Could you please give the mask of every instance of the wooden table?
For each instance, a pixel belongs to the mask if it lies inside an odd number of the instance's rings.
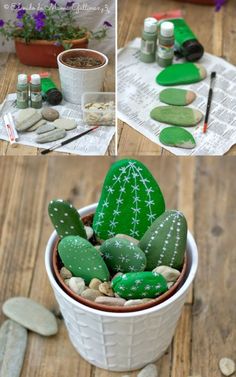
[[[187,300],[172,344],[164,356],[157,363],[160,377],[185,377],[199,375],[203,377],[222,377],[218,367],[218,362],[221,357],[227,356],[235,359],[236,351],[236,337],[235,314],[236,302],[235,287],[236,251],[235,247],[236,179],[232,179],[232,172],[236,170],[234,158],[227,157],[221,158],[154,158],[143,157],[139,159],[146,164],[157,178],[166,200],[167,208],[179,208],[184,212],[188,220],[190,230],[194,233],[199,249],[199,268],[196,280]],[[102,164],[97,164],[97,159],[67,156],[46,159],[42,157],[35,158],[21,157],[5,157],[0,159],[0,174],[1,178],[0,193],[0,230],[1,234],[0,255],[0,288],[1,304],[8,298],[19,295],[30,297],[43,304],[57,314],[58,308],[46,275],[44,264],[44,253],[46,244],[52,229],[47,213],[47,204],[51,198],[62,198],[71,200],[78,208],[89,204],[98,200],[104,176],[113,159],[104,156]],[[122,377],[125,373],[110,373],[91,366],[78,355],[70,343],[63,320],[59,319],[59,334],[50,338],[44,338],[34,333],[29,333],[28,347],[21,377]],[[1,313],[0,324],[6,318]],[[127,374],[136,377],[137,372]]]
[[[58,87],[60,87],[60,83],[58,71],[57,69],[53,69],[34,67],[26,66],[20,63],[18,59],[15,54],[8,54],[0,53],[0,103],[4,100],[7,94],[16,92],[16,88],[17,78],[18,74],[23,72],[29,74],[37,73],[46,71],[50,73],[51,77]],[[0,140],[0,155],[36,155],[40,154],[41,149],[18,144],[13,147],[8,142]],[[115,78],[114,57],[111,56],[106,75],[105,80],[104,87],[104,91],[115,92]],[[108,148],[107,153],[109,155],[115,155],[115,136],[114,136]],[[66,154],[60,152],[53,152],[48,155]]]
[[[198,37],[207,52],[223,57],[231,63],[236,65],[236,58],[235,39],[236,27],[235,23],[236,13],[236,5],[234,0],[229,0],[227,4],[222,8],[220,12],[216,13],[213,6],[203,6],[168,0],[159,1],[155,0],[119,0],[119,20],[118,31],[119,35],[118,42],[120,48],[136,37],[140,37],[143,26],[143,20],[155,12],[164,11],[175,9],[183,9],[185,17],[187,22]],[[118,130],[118,155],[169,155],[172,154],[151,141],[120,120]],[[233,146],[227,154],[232,155],[236,155],[236,146]]]

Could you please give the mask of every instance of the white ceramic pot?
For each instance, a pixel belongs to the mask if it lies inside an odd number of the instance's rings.
[[[66,325],[71,342],[82,357],[95,366],[112,371],[131,371],[142,367],[149,363],[154,361],[161,357],[169,346],[172,340],[175,330],[187,293],[196,274],[198,263],[198,253],[196,244],[192,235],[188,231],[187,246],[187,259],[188,265],[185,279],[182,285],[174,295],[164,302],[151,308],[140,311],[128,313],[113,313],[96,310],[79,303],[66,294],[60,287],[55,279],[52,267],[52,256],[53,246],[57,237],[55,230],[49,240],[46,248],[45,261],[47,273]],[[88,206],[78,211],[82,217],[94,213],[96,208],[96,204]]]
[[[89,49],[73,49],[64,51],[58,55],[57,59],[61,84],[62,93],[65,100],[71,103],[77,104],[81,104],[82,96],[84,92],[98,92],[102,91],[105,76],[105,72],[107,67],[108,62],[108,58],[103,54],[97,51]],[[89,54],[95,56],[103,62],[103,66],[88,69],[76,68],[71,67],[63,62],[66,56],[69,56],[69,54],[77,54]]]

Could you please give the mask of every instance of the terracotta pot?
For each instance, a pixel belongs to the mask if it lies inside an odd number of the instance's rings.
[[[53,250],[52,258],[52,262],[54,273],[58,282],[64,291],[71,297],[82,304],[90,307],[94,309],[110,312],[124,313],[133,312],[150,308],[159,304],[163,302],[172,296],[177,290],[180,285],[184,280],[187,266],[187,258],[185,255],[184,264],[181,273],[179,277],[175,283],[168,291],[149,302],[142,304],[134,306],[126,307],[117,307],[105,305],[102,305],[86,299],[78,295],[71,290],[64,282],[60,275],[60,270],[63,266],[62,262],[58,253],[58,249],[59,237],[55,243]],[[93,218],[92,214],[83,218],[82,219],[85,225],[91,226]]]
[[[15,43],[16,53],[21,63],[32,66],[36,66],[52,68],[58,68],[57,61],[57,56],[66,49],[62,46],[56,46],[55,41],[37,40],[31,41],[30,43],[26,44],[24,40],[20,38],[16,38]],[[72,48],[87,48],[89,41],[87,36],[77,40],[66,41],[64,42],[72,45],[71,49]]]

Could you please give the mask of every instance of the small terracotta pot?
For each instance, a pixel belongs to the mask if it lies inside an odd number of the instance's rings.
[[[27,44],[25,43],[24,39],[20,38],[16,38],[15,43],[16,53],[21,63],[32,66],[36,66],[52,68],[57,68],[57,56],[66,49],[62,46],[57,46],[55,41],[39,40],[33,40]],[[69,40],[64,42],[72,45],[71,49],[76,48],[88,48],[88,44],[89,42],[87,34],[86,36],[80,39],[76,40]]]
[[[98,310],[110,312],[123,313],[134,312],[150,308],[159,304],[163,302],[172,296],[177,290],[180,285],[183,281],[185,276],[187,265],[187,257],[185,256],[183,267],[181,273],[179,277],[175,283],[168,291],[149,302],[133,306],[126,307],[118,306],[118,307],[99,304],[95,302],[86,299],[78,295],[71,290],[64,282],[60,274],[60,270],[63,266],[63,265],[58,252],[58,247],[59,239],[58,237],[54,245],[52,256],[52,263],[55,276],[58,282],[65,292],[71,297],[82,304]],[[92,224],[93,216],[92,214],[87,216],[82,219],[85,225],[90,226]]]

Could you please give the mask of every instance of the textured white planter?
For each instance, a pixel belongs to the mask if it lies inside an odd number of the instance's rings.
[[[105,76],[105,72],[107,67],[108,62],[108,58],[103,54],[99,52],[93,50],[87,49],[75,49],[64,51],[58,55],[57,59],[61,84],[62,93],[65,100],[71,103],[77,104],[81,104],[82,96],[84,92],[98,92],[102,91]],[[61,57],[71,51],[76,52],[93,52],[101,56],[105,63],[100,67],[88,69],[82,69],[70,67],[65,64],[61,63]]]
[[[173,296],[164,302],[154,307],[142,311],[127,313],[112,313],[99,311],[85,306],[74,300],[65,293],[56,282],[52,269],[52,251],[53,245],[56,239],[56,232],[53,232],[49,240],[46,248],[45,261],[47,273],[65,321],[66,326],[72,343],[82,357],[95,366],[112,371],[128,371],[140,368],[151,362],[156,360],[161,357],[171,343],[180,314],[189,288],[196,274],[198,263],[198,256],[197,247],[193,237],[189,231],[188,235],[187,244],[188,263],[186,277],[183,284]],[[81,216],[86,216],[95,212],[96,204],[82,208],[79,212]]]

